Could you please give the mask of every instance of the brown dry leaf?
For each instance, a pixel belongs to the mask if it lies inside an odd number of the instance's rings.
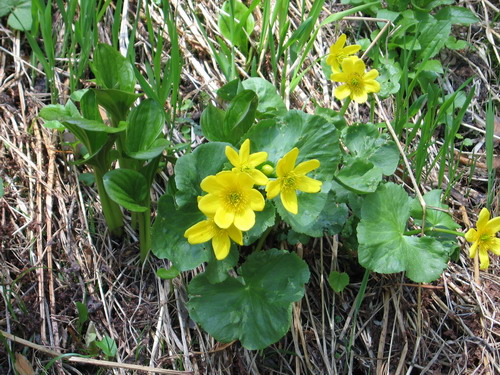
[[[19,353],[15,353],[16,361],[14,366],[17,371],[20,375],[35,375],[35,373],[30,363],[26,357]]]

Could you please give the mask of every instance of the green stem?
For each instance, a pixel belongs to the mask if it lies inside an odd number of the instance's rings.
[[[272,226],[268,228],[267,229],[264,233],[259,239],[254,251],[257,252],[261,250],[264,243],[267,237],[274,227],[275,226]]]
[[[104,187],[103,178],[104,174],[100,168],[94,166],[94,171],[97,188],[101,203],[103,213],[111,234],[112,236],[119,237],[122,233],[123,221],[123,217],[122,213],[118,204],[111,200],[106,191]]]
[[[147,205],[148,209],[145,212],[137,213],[137,217],[139,225],[140,254],[140,258],[141,264],[144,263],[147,258],[149,252],[151,247],[151,225],[150,218],[151,212],[150,203],[148,199]]]
[[[370,103],[370,122],[373,123],[374,123],[374,115],[375,103],[372,97],[371,96]]]
[[[351,101],[351,98],[349,97],[347,97],[339,113],[340,113],[341,116],[345,116],[344,115]]]
[[[465,233],[459,232],[453,230],[443,229],[445,228],[429,227],[431,228],[426,228],[424,229],[424,233],[433,232],[438,232],[445,233],[458,236],[465,237]],[[416,229],[414,230],[405,232],[404,235],[410,235],[419,234],[423,231],[420,229]]]
[[[352,323],[352,329],[348,345],[346,349],[346,360],[349,361],[350,352],[354,342],[356,322],[357,318],[361,305],[363,299],[365,294],[366,288],[371,271],[366,268],[355,303],[355,309],[353,318]]]

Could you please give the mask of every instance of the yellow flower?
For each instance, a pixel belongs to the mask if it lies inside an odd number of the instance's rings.
[[[217,226],[224,229],[229,228],[233,223],[238,230],[246,231],[253,227],[255,223],[255,211],[263,211],[265,202],[261,193],[257,190],[253,189],[254,181],[248,174],[231,171],[223,171],[214,176],[207,176],[201,183],[201,188],[208,193],[199,200],[198,206],[201,211],[207,214],[214,214],[214,221]]]
[[[212,240],[212,246],[217,260],[222,260],[228,256],[230,250],[231,239],[240,245],[243,245],[242,232],[232,224],[226,229],[221,228],[214,222],[213,215],[211,215],[205,220],[197,223],[185,231],[184,235],[190,244],[200,244]]]
[[[487,208],[483,208],[480,213],[476,225],[478,230],[471,228],[465,235],[466,240],[473,243],[469,251],[470,251],[469,256],[473,259],[476,255],[477,250],[479,247],[480,268],[483,270],[487,269],[489,265],[489,260],[488,251],[492,251],[496,255],[500,255],[500,238],[496,238],[496,234],[500,229],[500,217],[496,217],[490,220],[490,213]]]
[[[284,207],[288,211],[294,214],[298,214],[297,190],[309,193],[315,193],[321,191],[322,182],[306,176],[306,174],[320,166],[320,162],[315,159],[303,162],[296,166],[295,165],[299,150],[295,147],[282,158],[278,161],[276,169],[277,179],[268,183],[266,187],[267,198],[272,199],[280,193],[280,197]]]
[[[250,140],[246,139],[243,143],[238,153],[232,148],[226,145],[225,153],[230,162],[234,166],[233,171],[237,171],[246,173],[253,179],[255,184],[260,185],[267,185],[268,179],[261,171],[256,169],[257,166],[265,162],[267,158],[267,152],[258,152],[250,155]]]
[[[379,74],[377,70],[373,69],[368,72],[365,72],[366,67],[363,61],[357,57],[353,56],[344,59],[342,62],[342,72],[332,74],[331,79],[335,82],[345,83],[336,88],[334,94],[337,99],[342,100],[348,96],[358,103],[363,103],[367,101],[367,93],[375,93],[380,91],[380,84],[375,79]]]
[[[361,49],[361,45],[353,45],[344,47],[346,40],[346,35],[342,34],[336,42],[330,48],[330,52],[326,60],[326,63],[331,66],[333,72],[336,73],[340,72],[340,68],[343,60],[347,57],[356,53]]]

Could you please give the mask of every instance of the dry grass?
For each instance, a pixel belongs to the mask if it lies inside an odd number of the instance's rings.
[[[91,320],[100,336],[109,335],[119,345],[116,362],[203,374],[336,374],[340,373],[415,374],[500,374],[500,290],[499,259],[493,259],[489,272],[480,272],[480,282],[474,281],[474,265],[467,255],[467,245],[463,244],[458,262],[450,262],[448,270],[433,285],[412,285],[401,275],[371,275],[357,319],[353,322],[355,301],[363,272],[335,236],[311,241],[306,247],[297,249],[310,266],[312,274],[304,299],[294,306],[292,330],[281,341],[260,352],[244,350],[237,341],[226,346],[216,342],[190,321],[185,307],[187,281],[200,270],[187,273],[170,283],[155,277],[156,268],[168,265],[152,256],[144,267],[138,267],[138,246],[132,229],[120,242],[111,241],[107,234],[96,191],[79,183],[76,175],[83,170],[72,165],[73,155],[63,148],[58,134],[42,127],[37,117],[38,111],[50,98],[41,73],[33,70],[27,62],[29,50],[21,34],[0,26],[0,175],[6,183],[5,196],[0,199],[0,259],[2,302],[0,330],[29,341],[21,343],[11,336],[6,342],[10,349],[23,355],[38,374],[51,357],[47,349],[60,353],[84,353],[85,345],[76,331],[77,311],[74,303],[86,298]],[[475,82],[480,88],[467,116],[467,136],[478,140],[477,154],[482,155],[486,93],[492,93],[494,102],[498,106],[499,24],[491,23],[496,7],[487,1],[464,3],[483,21],[469,29],[456,29],[478,49],[469,55],[447,52],[440,56],[451,71],[444,84],[453,91],[469,75],[476,74]],[[182,95],[195,103],[188,115],[194,117],[202,110],[203,92],[214,98],[214,91],[225,82],[184,2],[172,1],[178,12],[178,27],[184,63],[182,78]],[[485,202],[486,174],[483,155],[471,176],[466,154],[462,165],[463,179],[454,187],[450,202],[455,218],[466,229]],[[313,111],[312,99],[322,106],[332,107],[332,88],[319,69],[311,69],[296,92],[286,100],[290,107]],[[56,364],[50,371],[60,374],[147,373],[130,367],[72,357]],[[216,34],[216,2],[186,0],[205,17],[205,24],[211,36]],[[326,282],[329,272],[336,269],[349,272],[352,282],[342,294],[334,294]],[[325,28],[318,36],[309,64],[325,53],[336,36],[335,30]],[[146,58],[150,53],[144,26],[140,20],[136,45],[137,55]],[[7,359],[7,348],[3,345],[0,349],[0,373],[14,373]],[[65,71],[56,71],[63,103],[68,94]],[[160,196],[169,175],[166,171],[155,183],[153,202]],[[279,78],[270,76],[264,60],[261,73],[272,82]],[[331,4],[322,14],[323,18],[340,6]],[[497,189],[493,213],[500,216]],[[346,348],[352,334],[354,338],[353,350],[347,354]],[[351,20],[340,23],[346,29],[360,21]],[[153,20],[162,22],[158,10],[153,9]],[[108,17],[103,32],[103,36],[113,19]],[[349,114],[354,118],[359,115],[355,106]],[[298,19],[299,11],[292,7],[292,15]]]

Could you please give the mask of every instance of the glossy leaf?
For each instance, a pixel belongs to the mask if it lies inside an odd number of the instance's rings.
[[[191,153],[183,155],[177,162],[175,168],[175,180],[178,191],[175,196],[176,203],[181,207],[189,203],[196,203],[197,196],[204,194],[200,186],[201,181],[209,175],[214,175],[221,171],[225,163],[228,162],[225,152],[226,143],[213,142],[200,145]]]
[[[274,206],[270,201],[266,200],[265,206],[263,211],[255,212],[256,216],[256,221],[254,226],[248,231],[243,233],[243,238],[244,244],[248,246],[260,238],[269,227],[272,227],[275,223],[276,210]]]
[[[210,284],[205,274],[199,275],[192,280],[188,288],[190,298],[188,305],[190,316],[218,341],[227,342],[239,339],[244,347],[248,349],[262,349],[277,341],[286,334],[290,327],[292,303],[301,299],[304,293],[304,285],[309,279],[309,271],[306,263],[295,254],[282,250],[272,249],[251,254],[239,271],[240,277],[236,278],[231,277],[218,284]]]
[[[431,237],[404,236],[410,213],[411,199],[401,186],[392,183],[388,183],[380,186],[376,192],[367,196],[364,200],[361,212],[361,219],[357,228],[359,245],[358,252],[358,258],[361,265],[366,268],[379,273],[393,273],[405,271],[408,278],[416,282],[430,282],[437,279],[447,266],[449,255],[448,250],[438,241]]]
[[[225,139],[223,126],[225,113],[224,111],[214,106],[210,103],[207,108],[206,107],[201,116],[200,122],[203,134],[208,140],[213,141],[222,141]]]
[[[232,269],[238,263],[239,257],[239,252],[236,246],[233,244],[230,249],[228,256],[222,260],[217,260],[213,251],[208,251],[209,259],[206,268],[205,274],[207,279],[210,283],[215,284],[222,282],[229,277],[228,270]]]
[[[146,99],[132,110],[128,118],[128,125],[126,133],[125,148],[126,154],[132,158],[145,160],[153,158],[159,155],[168,145],[167,140],[162,137],[162,132],[165,122],[165,113],[163,107],[155,101],[151,99]]]
[[[133,212],[143,212],[147,210],[145,202],[149,193],[149,187],[144,176],[140,173],[136,171],[128,169],[120,168],[107,172],[103,178],[104,185],[106,192],[112,200],[127,209]]]
[[[444,205],[441,201],[442,190],[436,189],[428,192],[423,196],[424,200],[428,206],[426,210],[426,227],[439,227],[454,230],[461,227],[452,218],[448,212],[447,214],[448,206]],[[411,215],[415,220],[415,224],[420,226],[422,223],[422,207],[417,199],[414,199],[411,206]]]
[[[79,127],[85,130],[93,132],[118,133],[126,130],[127,126],[127,122],[120,122],[118,127],[111,127],[100,121],[85,119],[87,118],[68,118],[63,121],[64,124],[71,124]]]
[[[333,124],[321,116],[310,115],[298,110],[291,110],[285,115],[272,120],[263,120],[253,127],[246,135],[252,142],[251,150],[266,151],[268,155],[268,160],[275,165],[283,156],[295,147],[299,149],[297,164],[307,160],[316,159],[320,161],[320,167],[307,174],[307,176],[323,181],[330,180],[341,159],[341,153],[338,140],[338,132]],[[328,140],[328,147],[325,147],[325,140]]]
[[[112,89],[94,89],[98,104],[100,105],[107,111],[114,121],[122,121],[126,119],[129,111],[130,106],[135,102],[135,100],[141,96],[140,94],[135,94],[120,90]]]
[[[224,117],[223,124],[224,141],[226,141],[236,146],[242,137],[250,128],[254,124],[256,116],[256,112],[258,104],[257,94],[250,90],[243,90],[232,100],[228,108]]]
[[[160,259],[169,259],[172,263],[174,267],[181,271],[185,271],[193,269],[209,259],[209,248],[211,252],[210,243],[195,245],[191,245],[184,236],[184,232],[193,225],[201,221],[206,219],[202,212],[198,210],[196,199],[181,208],[177,208],[172,197],[168,195],[163,195],[158,202],[157,216],[152,228],[152,253]]]
[[[121,90],[126,92],[133,93],[135,88],[135,77],[132,64],[116,50],[112,46],[105,44],[98,44],[94,51],[94,57],[93,64],[91,65],[93,73],[96,77],[97,84],[103,88]]]
[[[281,97],[278,93],[276,87],[268,81],[259,77],[254,77],[246,80],[241,83],[244,89],[254,91],[258,98],[258,103],[257,110],[261,116],[267,114],[278,115],[286,113],[286,107]]]

